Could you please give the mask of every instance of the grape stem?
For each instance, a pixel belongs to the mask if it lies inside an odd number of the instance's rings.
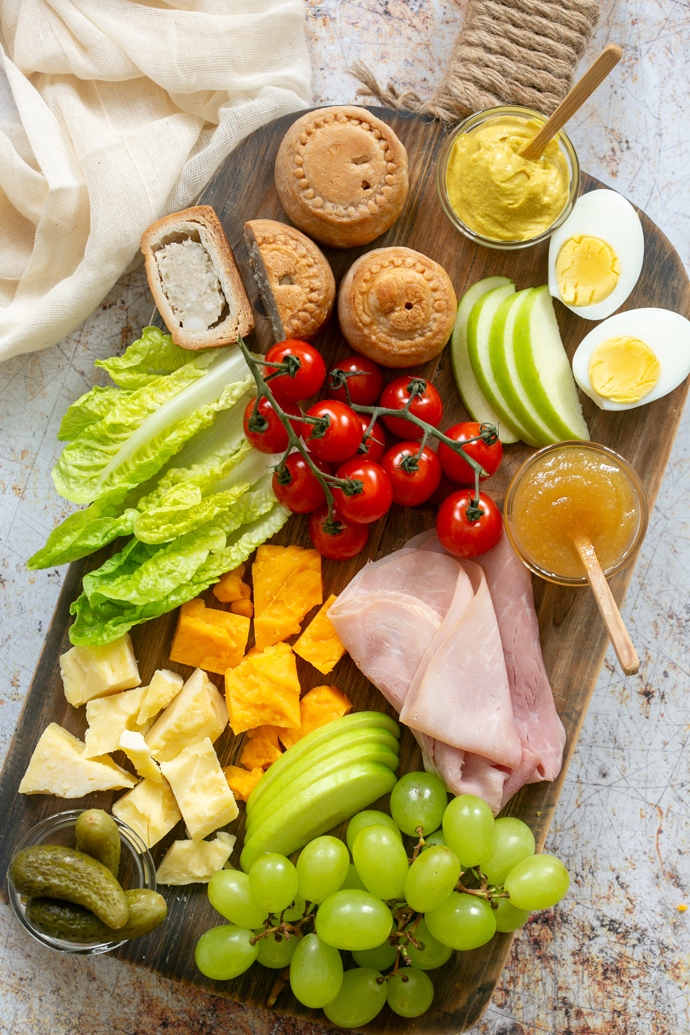
[[[421,850],[426,843],[423,834],[423,827],[419,826],[414,829],[418,836],[418,842],[414,849],[412,857],[407,860],[411,864],[415,862]]]
[[[476,896],[485,899],[493,908],[497,908],[494,900],[500,898],[510,898],[509,893],[503,889],[503,885],[489,885],[488,879],[479,867],[469,869],[462,874],[454,890],[462,893]],[[475,888],[467,887],[463,882],[463,878],[469,874],[480,883],[479,888]]]
[[[276,980],[270,993],[266,1003],[267,1008],[272,1008],[274,1005],[280,993],[287,984],[289,980],[290,969],[289,967],[282,971]]]
[[[344,526],[333,517],[334,501],[332,487],[340,488],[348,496],[360,494],[365,486],[359,479],[344,479],[324,473],[316,466],[304,444],[291,425],[292,420],[313,426],[312,437],[323,437],[330,425],[329,417],[290,416],[283,409],[266,383],[281,373],[293,378],[301,367],[299,357],[290,356],[278,365],[252,355],[239,334],[237,343],[254,378],[257,389],[254,407],[248,422],[250,432],[263,433],[269,424],[259,411],[260,400],[265,397],[288,434],[288,447],[274,471],[281,484],[290,484],[291,476],[285,463],[293,448],[301,454],[324,493],[328,508],[327,518],[323,523],[323,531],[330,535],[342,533]],[[475,497],[466,509],[469,522],[477,521],[484,514],[479,505],[479,478],[489,476],[481,465],[468,454],[464,447],[475,441],[483,441],[490,445],[498,438],[497,426],[482,423],[479,435],[460,444],[411,412],[410,408],[416,396],[424,393],[427,383],[422,377],[412,376],[407,388],[410,397],[404,408],[399,410],[380,406],[368,406],[352,403],[347,382],[348,373],[344,371],[345,387],[349,405],[357,413],[371,416],[369,424],[363,436],[364,443],[371,437],[374,424],[379,417],[392,417],[407,421],[423,431],[418,453],[409,460],[417,465],[408,469],[416,470],[424,447],[429,437],[437,439],[466,461],[473,471],[475,478]],[[277,368],[265,378],[262,369],[265,365]]]

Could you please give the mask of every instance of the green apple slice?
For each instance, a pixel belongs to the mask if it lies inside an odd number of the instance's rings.
[[[470,314],[477,300],[483,295],[495,289],[512,283],[507,277],[489,277],[478,282],[468,289],[463,296],[459,305],[451,341],[451,356],[454,379],[465,408],[472,419],[481,423],[485,422],[499,424],[499,437],[503,444],[515,443],[519,439],[506,427],[502,426],[500,419],[492,409],[482,393],[473,372],[467,350],[467,328]]]
[[[261,799],[247,815],[245,828],[246,836],[250,836],[271,812],[278,809],[294,793],[330,772],[356,761],[382,761],[395,771],[398,765],[398,742],[391,734],[381,729],[352,731],[313,750],[271,785]]]
[[[478,385],[484,396],[499,418],[515,436],[527,442],[528,433],[510,409],[494,376],[490,361],[490,335],[495,318],[503,302],[515,295],[515,286],[510,284],[496,288],[480,297],[471,310],[467,328],[467,349],[472,369]]]
[[[364,728],[376,727],[385,730],[399,740],[400,728],[394,719],[384,713],[377,711],[352,712],[352,713],[319,727],[285,751],[281,758],[272,764],[269,769],[251,793],[247,803],[247,813],[251,812],[261,798],[277,779],[291,766],[298,762],[313,749],[348,731]]]
[[[523,387],[518,374],[514,351],[514,332],[517,316],[520,309],[530,295],[532,289],[528,288],[506,298],[497,311],[491,327],[489,346],[489,357],[495,380],[507,404],[525,431],[524,441],[535,447],[547,445],[557,440],[550,428],[543,422]]]
[[[284,808],[275,813],[246,841],[241,857],[241,868],[247,873],[256,857],[267,852],[276,852],[288,856],[312,839],[325,833],[392,790],[397,778],[386,764],[366,762],[348,766],[311,783],[309,787],[294,796]]]
[[[514,353],[520,381],[536,412],[556,437],[556,441],[571,439],[589,440],[589,432],[584,419],[569,361],[562,342],[548,286],[531,289],[531,294],[519,308],[513,333]]]

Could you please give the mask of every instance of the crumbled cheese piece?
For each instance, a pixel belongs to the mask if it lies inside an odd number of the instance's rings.
[[[136,781],[131,775],[121,768],[108,756],[87,759],[84,754],[86,746],[66,730],[52,722],[40,737],[19,787],[19,792],[25,794],[52,794],[65,798],[79,798],[95,791],[132,787]]]
[[[184,681],[181,675],[166,669],[162,669],[155,672],[147,688],[147,692],[140,710],[139,717],[140,725],[152,719],[169,704],[182,688]]]
[[[119,748],[123,750],[134,766],[141,779],[149,779],[158,783],[162,782],[163,777],[158,765],[155,760],[141,733],[127,729],[122,732],[119,741]]]
[[[95,757],[118,749],[121,735],[126,730],[132,730],[143,733],[147,731],[149,724],[142,726],[139,722],[139,712],[146,693],[146,687],[141,687],[104,698],[89,700],[86,705],[86,714],[88,725],[85,737],[85,757]]]
[[[74,706],[79,706],[91,699],[138,686],[141,682],[129,635],[126,635],[104,646],[87,647],[83,646],[74,646],[59,659],[66,700]]]
[[[295,643],[293,648],[296,653],[311,664],[324,675],[329,674],[346,651],[327,615],[328,610],[337,598],[335,594],[331,594]]]
[[[186,682],[179,693],[161,715],[146,735],[146,741],[156,761],[169,761],[185,748],[208,737],[214,742],[219,738],[228,721],[227,705],[216,687],[201,669],[197,669]]]
[[[171,786],[177,803],[193,841],[198,842],[214,831],[235,819],[239,811],[215,752],[209,737],[184,749],[173,760],[161,762],[161,770]]]
[[[152,847],[166,835],[182,817],[170,786],[165,779],[158,783],[145,778],[114,804],[112,808],[113,815],[130,826],[142,839],[148,848]]]
[[[283,731],[275,726],[263,725],[247,731],[247,738],[244,744],[240,760],[240,764],[247,769],[252,770],[258,767],[267,768],[281,757],[283,753],[279,743],[279,733]]]
[[[225,687],[230,726],[235,734],[263,725],[283,726],[297,729],[300,724],[299,702],[300,686],[297,673],[295,657],[289,645],[280,642],[257,653],[248,653],[239,665],[226,671]]]
[[[191,332],[205,331],[219,320],[225,304],[225,299],[210,256],[202,244],[191,239],[186,239],[180,242],[171,242],[156,251],[156,260],[163,290],[172,309],[184,330]]]
[[[312,689],[300,700],[300,711],[301,721],[299,729],[282,729],[278,731],[280,739],[286,749],[295,743],[316,729],[349,713],[352,709],[352,704],[348,697],[334,685],[324,685]]]
[[[156,875],[157,883],[167,885],[186,885],[192,883],[208,883],[213,875],[224,867],[232,852],[237,837],[219,830],[214,841],[205,841],[179,840],[174,842],[162,860]]]
[[[230,765],[223,768],[223,771],[229,786],[235,798],[246,802],[255,786],[263,776],[264,772],[262,768],[257,767],[249,771],[241,767]]]
[[[245,651],[250,629],[249,618],[215,608],[208,608],[201,597],[182,603],[170,653],[170,660],[178,663],[200,668],[206,671],[221,674],[240,663]]]
[[[321,555],[315,549],[305,549],[295,546],[262,545],[258,549],[252,569],[255,614],[254,625],[256,644],[259,649],[272,645],[300,632],[300,622],[313,607],[322,603],[323,597],[321,566]]]

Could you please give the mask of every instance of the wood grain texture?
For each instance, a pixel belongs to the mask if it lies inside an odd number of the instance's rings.
[[[338,283],[355,258],[373,246],[404,244],[431,256],[448,270],[458,295],[483,276],[500,275],[516,280],[517,290],[547,282],[547,244],[511,253],[475,247],[451,227],[438,202],[435,184],[436,156],[445,136],[437,123],[376,108],[375,113],[392,125],[407,148],[410,161],[410,194],[400,219],[384,236],[366,247],[344,251],[325,249]],[[504,813],[521,817],[534,829],[538,846],[543,845],[609,640],[589,590],[570,589],[535,580],[535,593],[545,662],[568,738],[563,768],[556,782],[526,786],[508,805]],[[0,793],[3,822],[0,834],[0,872],[4,875],[16,843],[34,823],[66,807],[110,806],[115,795],[100,793],[81,801],[17,796],[17,787],[41,732],[53,720],[81,737],[85,728],[84,709],[74,710],[64,700],[57,659],[68,647],[69,604],[78,595],[81,576],[103,562],[105,554],[71,564],[3,772]],[[296,114],[276,121],[248,138],[225,162],[199,200],[214,207],[227,231],[258,319],[251,346],[264,352],[271,343],[269,326],[251,276],[241,231],[246,219],[257,218],[285,219],[273,187],[272,169],[279,142]],[[118,956],[160,974],[261,1008],[275,976],[258,965],[228,984],[205,980],[194,967],[194,946],[201,933],[221,920],[208,904],[203,886],[164,890],[171,914],[163,929],[118,951]],[[437,990],[433,1007],[423,1017],[405,1021],[386,1010],[362,1031],[459,1033],[475,1024],[490,1000],[510,948],[512,935],[498,935],[488,946],[470,953],[457,953],[445,967],[430,974]],[[637,468],[653,505],[675,436],[687,390],[686,383],[664,398],[639,409],[615,413],[600,410],[585,396],[582,402],[592,438],[620,452]],[[647,247],[642,276],[623,309],[659,305],[690,316],[690,287],[680,260],[663,234],[641,213]],[[433,501],[415,510],[395,508],[371,530],[367,551],[352,563],[323,562],[325,592],[339,593],[365,561],[398,549],[409,537],[434,525],[436,506],[452,486],[443,483]],[[191,670],[169,663],[167,653],[175,623],[174,613],[134,629],[132,635],[144,683],[157,667],[170,667],[188,675]],[[390,706],[345,657],[330,678],[353,699],[356,708],[378,708],[392,714]],[[434,382],[445,402],[444,427],[466,417],[454,385],[448,352],[416,371]],[[532,451],[518,443],[506,449],[504,463],[489,485],[500,502],[514,471]],[[592,326],[557,304],[559,324],[569,356]],[[285,989],[278,999],[275,1011],[327,1025],[323,1012],[306,1010]],[[318,344],[328,362],[346,355],[349,351],[334,320]],[[277,542],[308,545],[306,517],[294,516],[277,538]],[[223,765],[237,760],[243,742],[226,731],[216,746]],[[419,769],[421,759],[413,737],[404,731],[401,770]],[[614,595],[621,604],[633,570],[629,567],[610,580]],[[300,677],[305,690],[324,681],[320,674],[298,658]],[[153,853],[157,862],[180,832],[179,828],[156,846]],[[599,182],[584,175],[583,190],[595,189]],[[242,835],[243,815],[227,829]],[[209,591],[207,601],[219,606]],[[655,535],[652,515],[649,534]]]

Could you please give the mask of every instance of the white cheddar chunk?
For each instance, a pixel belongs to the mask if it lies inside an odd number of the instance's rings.
[[[65,798],[79,798],[95,791],[133,787],[136,780],[107,756],[86,759],[85,754],[85,745],[66,730],[52,722],[40,737],[19,787],[19,792],[26,794],[52,794]]]
[[[150,724],[141,725],[138,720],[140,708],[146,694],[146,687],[140,687],[104,698],[92,700],[86,703],[86,714],[88,727],[85,737],[85,757],[91,757],[117,750],[121,735],[125,730],[132,730],[145,734]]]
[[[171,786],[183,818],[193,841],[197,842],[237,817],[239,811],[217,757],[210,738],[205,739],[184,749],[173,760],[161,762],[161,770]]]
[[[237,837],[219,830],[214,841],[203,840],[197,843],[191,840],[179,840],[174,842],[163,859],[156,874],[157,883],[167,885],[186,885],[192,883],[208,883],[213,875],[222,869],[230,856]]]
[[[176,824],[182,818],[173,793],[167,781],[156,782],[144,779],[114,804],[112,808],[113,815],[130,826],[142,839],[148,848],[152,847],[166,835]]]
[[[169,761],[177,756],[186,747],[208,738],[213,742],[220,736],[228,721],[228,714],[225,700],[203,670],[197,668],[184,685],[182,689],[150,729],[145,739],[156,761]]]
[[[155,672],[147,688],[147,692],[140,710],[139,720],[142,724],[154,718],[160,712],[167,707],[182,688],[184,680],[182,676],[169,670],[163,669]]]
[[[75,646],[59,658],[66,700],[74,706],[80,706],[92,698],[101,697],[138,686],[141,681],[129,634],[107,645],[90,647]]]
[[[153,758],[150,750],[146,743],[142,734],[132,730],[125,729],[120,736],[119,747],[127,756],[134,766],[140,777],[161,783],[163,779],[159,766]]]

